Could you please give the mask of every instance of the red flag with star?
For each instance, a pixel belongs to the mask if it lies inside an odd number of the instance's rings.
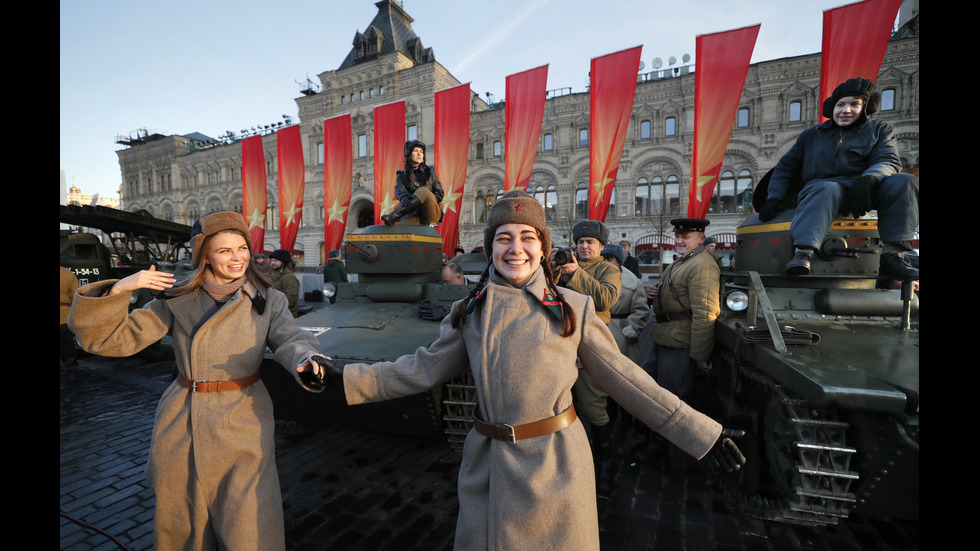
[[[835,87],[851,78],[863,78],[876,81],[902,0],[867,0],[837,8],[824,11],[821,59],[820,99],[817,105],[820,123],[826,120],[822,113],[822,101],[831,96]]]
[[[688,217],[706,218],[713,191],[717,183],[734,122],[760,25],[696,37],[695,107],[694,140],[689,188]]]
[[[380,215],[390,213],[398,203],[394,193],[397,171],[404,169],[405,163],[403,150],[406,139],[405,114],[405,101],[399,101],[374,108],[374,147],[375,225],[382,224]]]
[[[435,92],[434,97],[434,168],[445,190],[442,205],[444,212],[443,221],[436,227],[443,240],[443,251],[454,251],[458,243],[458,222],[466,176],[469,141],[471,92],[469,83]]]
[[[590,87],[590,168],[589,219],[605,221],[615,184],[635,95],[637,77],[642,47],[637,47],[592,59]]]
[[[253,136],[242,139],[242,214],[248,224],[249,232],[253,244],[254,252],[260,253],[264,251],[264,242],[265,220],[267,205],[267,186],[264,149],[261,136]]]
[[[350,113],[324,120],[324,224],[325,232],[324,251],[340,250],[344,239],[350,204],[352,189],[352,161],[353,163],[351,120]]]
[[[517,189],[526,191],[531,175],[542,125],[545,102],[548,65],[540,67],[506,77],[505,125],[505,174],[504,187],[505,191]]]
[[[292,252],[294,247],[301,219],[304,199],[305,177],[304,164],[299,125],[293,125],[281,129],[276,132],[279,176],[278,183],[280,241],[280,248]]]

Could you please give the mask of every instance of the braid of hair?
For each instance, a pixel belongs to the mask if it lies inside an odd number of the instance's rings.
[[[458,329],[466,321],[467,315],[466,311],[469,303],[484,287],[489,277],[490,264],[488,263],[487,267],[484,271],[475,287],[470,291],[465,300],[457,302],[451,314],[452,327]]]
[[[547,281],[547,287],[555,297],[562,304],[562,319],[563,329],[561,335],[563,337],[569,337],[575,332],[577,322],[575,314],[563,295],[558,290],[550,262],[544,261],[542,264]]]

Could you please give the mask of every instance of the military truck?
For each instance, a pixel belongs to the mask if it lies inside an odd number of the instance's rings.
[[[175,272],[181,259],[189,256],[190,226],[156,218],[144,210],[131,212],[99,206],[60,205],[60,222],[74,227],[61,232],[61,265],[75,273],[81,285],[108,279],[119,279],[155,264],[161,270]],[[132,293],[131,308],[138,308],[153,298],[148,289]],[[101,230],[109,237],[110,245],[105,245],[98,236],[87,229]]]

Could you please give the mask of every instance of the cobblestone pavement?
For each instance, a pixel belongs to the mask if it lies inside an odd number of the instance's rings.
[[[456,479],[459,463],[458,455],[446,442],[333,427],[313,427],[280,422],[276,438],[278,466],[284,501],[288,550],[363,550],[436,551],[452,548],[457,510]],[[154,498],[145,481],[144,470],[156,402],[173,377],[171,362],[85,357],[70,372],[62,367],[60,393],[60,548],[64,551],[151,549]],[[815,528],[772,523],[735,514],[713,488],[708,474],[692,464],[666,461],[638,464],[618,459],[615,491],[598,500],[602,550],[865,551],[918,550],[919,523],[898,523],[853,516],[835,527]]]

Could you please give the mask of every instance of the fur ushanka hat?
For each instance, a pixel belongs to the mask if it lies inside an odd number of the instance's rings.
[[[238,213],[231,211],[217,211],[208,214],[197,220],[192,227],[190,243],[192,250],[192,268],[196,269],[200,265],[202,257],[202,246],[205,239],[210,236],[225,230],[234,230],[242,233],[251,252],[252,244],[247,225],[243,217]]]
[[[542,242],[542,249],[547,256],[552,248],[550,228],[547,227],[545,214],[543,206],[532,196],[522,190],[512,190],[504,195],[491,206],[484,231],[484,252],[489,260],[491,259],[494,235],[499,226],[510,223],[523,224],[533,227],[539,232]]]
[[[877,91],[875,83],[869,79],[859,78],[851,78],[837,86],[829,97],[825,99],[822,105],[822,115],[826,118],[833,119],[834,107],[840,99],[848,96],[862,98],[864,102],[862,113],[863,118],[869,117],[879,110],[881,99],[881,94]]]

